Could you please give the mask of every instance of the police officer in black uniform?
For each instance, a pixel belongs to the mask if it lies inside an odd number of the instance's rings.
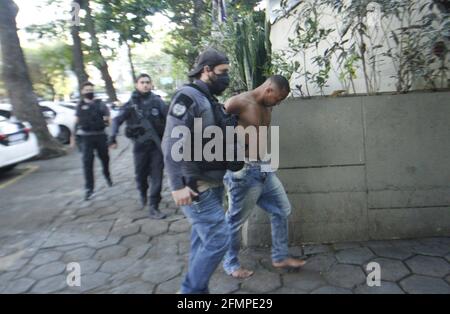
[[[161,140],[164,133],[166,117],[167,117],[168,107],[159,96],[151,92],[153,86],[152,81],[150,76],[146,74],[140,74],[136,81],[136,91],[133,92],[130,100],[122,107],[118,116],[113,119],[111,136],[109,141],[112,148],[117,148],[116,138],[120,127],[126,120],[127,126],[124,134],[134,142],[134,159],[136,180],[141,202],[143,208],[148,204],[148,198],[149,180],[150,182],[150,199],[149,203],[150,211],[150,218],[155,219],[163,219],[167,216],[159,211],[160,206],[164,164],[161,146]]]
[[[110,114],[106,105],[100,100],[94,98],[94,84],[87,82],[82,85],[81,93],[82,97],[76,109],[76,134],[79,139],[82,156],[85,181],[85,190],[86,188],[85,200],[89,200],[92,196],[94,192],[94,174],[93,170],[94,158],[94,151],[96,151],[101,161],[103,169],[103,173],[109,186],[113,185],[110,174],[109,165],[110,158],[108,150],[107,137],[105,129],[110,122]]]

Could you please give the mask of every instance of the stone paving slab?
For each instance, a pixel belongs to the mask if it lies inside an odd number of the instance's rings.
[[[400,286],[404,289],[405,292],[412,294],[450,294],[450,288],[449,284],[444,281],[443,279],[430,277],[419,275],[414,275],[405,279],[400,282]]]
[[[59,170],[59,175],[51,185],[40,184],[23,200],[10,198],[8,189],[0,190],[0,199],[9,198],[5,205],[0,202],[0,293],[125,293],[152,293],[161,294],[178,292],[186,271],[190,245],[190,226],[180,209],[175,207],[165,181],[161,209],[170,216],[165,221],[154,221],[147,218],[147,210],[140,208],[134,180],[131,148],[123,141],[121,150],[113,153],[112,170],[115,186],[110,189],[105,185],[98,170],[96,174],[98,190],[95,197],[89,202],[82,201],[83,186],[79,155],[75,153],[57,160],[38,162],[43,168],[28,178],[23,179],[22,184],[47,180],[50,176],[45,172],[54,167]],[[292,255],[308,259],[306,266],[296,271],[276,270],[271,265],[270,248],[244,248],[240,254],[242,266],[255,270],[254,276],[245,280],[238,280],[226,275],[220,266],[214,274],[210,283],[211,293],[240,294],[282,293],[287,294],[361,294],[450,293],[450,236],[405,240],[392,240],[305,245],[290,248]],[[79,263],[81,270],[81,287],[68,287],[67,282],[67,265],[74,262]],[[369,287],[366,282],[369,272],[366,267],[369,262],[379,263],[381,270],[381,287]],[[16,218],[26,212],[27,221],[20,221]],[[54,199],[42,198],[41,195],[53,195]],[[69,189],[66,184],[70,179],[73,186]]]
[[[325,275],[326,280],[332,285],[337,287],[341,287],[349,289],[352,289],[366,281],[366,277],[361,267],[360,266],[343,264],[337,264],[332,267]]]
[[[381,268],[381,278],[386,281],[393,282],[397,282],[411,274],[410,270],[405,265],[405,264],[400,261],[392,259],[384,258],[376,258],[371,262],[375,262],[379,264]],[[362,268],[365,270],[366,274],[368,273],[366,265]]]
[[[366,284],[361,285],[356,288],[355,291],[356,294],[405,294],[405,293],[399,286],[399,285],[393,282],[385,281],[381,281],[381,285],[379,286],[370,287]]]
[[[359,265],[364,263],[374,258],[375,256],[369,248],[363,247],[361,248],[355,248],[343,250],[336,253],[336,257],[339,262],[339,263],[346,264],[352,264]]]
[[[445,260],[439,257],[422,256],[418,255],[406,261],[406,263],[409,267],[415,274],[419,274],[428,276],[439,277],[444,277],[450,273],[450,264]]]

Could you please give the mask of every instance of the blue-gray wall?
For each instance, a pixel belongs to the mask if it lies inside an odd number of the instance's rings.
[[[415,93],[406,95],[393,95],[334,98],[315,98],[310,100],[290,99],[274,110],[273,125],[280,125],[280,168],[278,175],[284,184],[293,207],[290,223],[290,244],[353,241],[376,239],[410,238],[422,236],[450,235],[450,93]],[[251,246],[270,244],[270,223],[262,209],[256,209],[243,231],[244,243]]]

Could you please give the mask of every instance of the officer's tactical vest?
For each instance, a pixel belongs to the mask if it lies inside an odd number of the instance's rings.
[[[165,124],[165,119],[159,107],[158,96],[152,93],[146,100],[133,95],[129,102],[132,109],[131,112],[132,118],[127,121],[127,126],[124,134],[129,138],[140,143],[145,143],[152,140],[156,143],[160,142],[164,132]]]
[[[95,100],[93,103],[89,104],[82,102],[79,105],[79,120],[78,124],[81,129],[86,132],[99,132],[105,130],[104,114],[101,107],[102,104],[100,100]]]
[[[227,161],[227,145],[226,141],[227,127],[232,127],[234,128],[238,126],[238,116],[233,114],[226,113],[224,106],[221,104],[214,98],[207,94],[195,84],[187,85],[201,92],[209,101],[214,115],[215,125],[221,128],[223,136],[223,156],[222,161],[209,161],[203,160],[197,162],[200,168],[205,171],[218,170],[224,170],[239,171],[244,167],[245,163],[243,160],[238,160],[237,150],[238,152],[238,144],[235,136],[233,140],[233,161]],[[203,137],[202,150],[210,139],[204,139]],[[194,152],[194,141],[191,142],[192,148],[191,152]]]

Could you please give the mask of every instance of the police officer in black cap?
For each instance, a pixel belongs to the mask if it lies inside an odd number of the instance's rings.
[[[188,150],[192,143],[191,139],[201,135],[207,128],[221,125],[220,115],[216,112],[222,109],[215,96],[221,95],[229,85],[229,60],[226,55],[210,47],[198,56],[194,69],[187,74],[194,82],[177,90],[170,107],[163,143],[164,156],[172,195],[177,205],[181,208],[192,224],[190,258],[186,276],[181,286],[181,294],[201,294],[209,292],[208,285],[210,279],[229,247],[230,232],[225,217],[225,211],[222,204],[224,192],[223,180],[226,168],[222,167],[223,163],[205,162],[192,160],[191,155],[186,159],[174,155],[184,149]],[[176,135],[187,129],[191,134],[190,139],[183,136],[181,140]],[[202,121],[202,128],[196,129],[195,125],[196,121]],[[194,143],[194,153],[203,153],[196,148]],[[180,141],[183,144],[181,150],[179,145]]]
[[[110,124],[110,114],[108,108],[101,100],[95,99],[94,92],[94,86],[91,82],[87,82],[82,85],[81,94],[83,96],[76,109],[76,134],[80,141],[79,146],[82,152],[82,156],[85,180],[85,190],[86,188],[85,200],[89,200],[92,196],[94,192],[94,175],[93,171],[94,157],[94,151],[96,151],[101,161],[103,169],[103,173],[109,186],[113,185],[110,174],[109,165],[110,160],[108,151],[107,136],[104,129]],[[71,142],[74,143],[73,137]]]
[[[109,141],[112,148],[117,148],[116,138],[120,127],[126,120],[127,126],[124,134],[134,142],[134,157],[136,181],[140,196],[141,203],[143,208],[149,203],[150,211],[150,218],[155,219],[163,219],[167,216],[159,211],[160,206],[164,164],[161,146],[161,141],[164,131],[168,107],[160,97],[152,92],[153,86],[152,81],[150,76],[146,74],[140,74],[136,81],[136,91],[133,92],[130,100],[121,108],[118,116],[113,119],[111,136]],[[150,199],[148,203],[148,197],[149,181],[150,183]]]

